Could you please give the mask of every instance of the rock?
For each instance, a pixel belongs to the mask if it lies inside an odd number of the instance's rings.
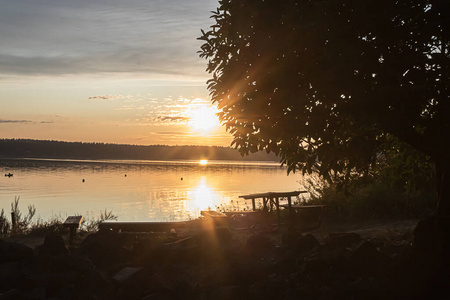
[[[35,265],[37,269],[44,273],[52,272],[61,273],[72,271],[82,274],[93,268],[94,266],[93,264],[88,258],[73,254],[68,255],[50,256],[40,256],[35,259]]]
[[[65,272],[52,272],[36,274],[32,275],[27,278],[28,284],[29,284],[35,287],[41,287],[45,288],[47,296],[52,296],[57,295],[58,291],[73,284],[78,283],[82,277],[79,273],[71,271]]]
[[[131,252],[121,246],[117,238],[117,234],[111,233],[103,233],[99,232],[99,233],[92,234],[85,239],[80,246],[79,253],[89,258],[96,266],[105,270],[110,270],[115,268],[119,265],[123,265],[131,261]]]
[[[343,248],[348,248],[353,246],[361,241],[361,238],[359,234],[349,232],[351,233],[330,233],[327,241],[327,245],[332,246]]]
[[[29,291],[24,292],[21,296],[23,296],[24,297],[20,299],[35,300],[47,299],[46,296],[46,289],[43,287],[36,287]],[[63,296],[63,299],[71,299],[68,297],[64,298]],[[73,293],[71,296],[73,297]]]
[[[254,235],[248,238],[247,241],[245,249],[251,255],[261,255],[262,253],[273,252],[275,248],[275,244],[266,236],[257,234],[259,235]]]
[[[24,284],[24,280],[25,276],[22,271],[21,265],[17,262],[10,262],[8,263],[4,263],[0,265],[0,291],[5,291],[15,288],[20,289]]]
[[[243,299],[249,299],[249,297],[248,290],[242,287],[243,286],[231,285],[233,286],[229,286],[219,287],[215,289],[214,289],[208,293],[205,298],[209,299],[220,300],[225,300],[232,299],[236,300]]]
[[[205,247],[221,248],[222,249],[228,245],[228,244],[231,240],[231,234],[229,229],[221,227],[217,227],[217,228],[206,230],[201,231],[198,236],[198,242],[200,246]]]
[[[62,235],[51,234],[49,234],[45,236],[44,243],[41,245],[35,248],[35,254],[38,256],[46,256],[67,255],[68,251],[65,245],[65,243],[61,236]]]
[[[224,259],[228,251],[231,240],[231,234],[229,228],[217,227],[211,229],[203,230],[193,239],[197,241],[197,245],[180,249],[181,252],[185,251],[189,251],[190,255],[188,255],[181,253],[184,257],[189,258],[193,258],[189,261],[193,262],[192,259],[196,259],[200,256],[202,260],[207,260],[212,261]]]
[[[216,280],[220,280],[222,284],[231,285],[246,285],[251,284],[258,280],[260,280],[269,274],[267,270],[259,260],[258,261],[246,259],[236,259],[231,262],[227,267],[223,266],[220,269],[222,274],[212,279]]]
[[[115,274],[112,279],[120,285],[128,288],[139,289],[145,288],[149,282],[149,277],[148,273],[146,269],[142,267],[125,267]]]
[[[114,290],[114,287],[111,280],[107,274],[101,270],[97,268],[93,268],[85,274],[80,284],[80,295],[79,299],[84,299],[86,296],[89,299],[113,299],[112,294]]]
[[[33,250],[26,246],[18,243],[10,242],[6,242],[0,239],[0,263],[13,262],[28,262],[32,260],[33,256]]]
[[[429,217],[419,222],[414,230],[414,245],[415,249],[418,253],[427,255],[432,256],[437,256],[442,257],[444,249],[444,233],[441,228],[437,225],[435,217]]]
[[[350,257],[350,265],[354,268],[353,270],[359,273],[371,274],[376,273],[383,272],[387,272],[388,258],[380,252],[375,244],[369,241],[363,241],[352,253]]]
[[[23,296],[21,291],[17,289],[12,289],[0,294],[0,300],[19,300],[23,299]]]
[[[378,251],[376,245],[369,241],[363,241],[354,251],[351,256],[351,259],[356,260],[371,260],[375,259],[378,255]]]
[[[57,263],[58,270],[62,271],[64,270],[77,272],[82,274],[85,273],[93,268],[94,268],[94,266],[90,260],[82,256],[77,255],[73,254],[68,255],[63,257],[59,257],[54,259],[55,263]]]
[[[167,291],[160,291],[158,292],[152,293],[142,298],[142,300],[170,300],[174,299],[174,298],[171,292]]]
[[[283,299],[284,297],[285,289],[282,282],[278,278],[271,276],[261,281],[257,282],[253,284],[249,287],[249,295],[248,299]]]
[[[174,285],[173,281],[169,279],[158,273],[153,273],[150,279],[151,285],[151,289],[154,290],[161,291],[163,290],[168,291],[173,290],[175,286]]]
[[[312,235],[310,234],[306,234],[308,235],[303,235],[299,236],[294,240],[293,245],[294,250],[300,252],[307,252],[320,245],[319,241]]]

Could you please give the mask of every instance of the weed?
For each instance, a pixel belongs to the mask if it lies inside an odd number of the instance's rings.
[[[14,201],[11,204],[11,222],[7,217],[3,208],[0,212],[0,236],[4,236],[23,235],[27,234],[34,235],[43,235],[51,233],[61,234],[65,233],[69,230],[63,226],[63,220],[61,216],[54,216],[50,219],[45,221],[39,218],[33,223],[33,219],[36,214],[36,209],[34,205],[28,205],[28,210],[26,215],[23,215],[19,207],[19,203],[20,197],[15,197]],[[111,211],[105,210],[100,212],[100,218],[92,220],[84,219],[81,225],[81,230],[87,232],[94,232],[98,230],[98,224],[104,221],[111,220],[116,220],[119,218]]]
[[[6,236],[10,230],[11,226],[10,222],[9,222],[4,213],[4,209],[2,209],[0,213],[0,235],[2,236]]]
[[[105,209],[106,210],[100,212],[100,216],[98,219],[92,220],[87,219],[83,219],[80,230],[88,232],[93,232],[98,230],[98,226],[101,222],[111,220],[117,220],[118,216],[113,213],[112,211],[108,211]]]
[[[20,197],[15,197],[14,201],[11,204],[11,232],[14,234],[23,234],[27,231],[36,212],[36,209],[34,205],[28,205],[28,213],[24,216],[22,216],[22,214],[19,208],[19,203]]]

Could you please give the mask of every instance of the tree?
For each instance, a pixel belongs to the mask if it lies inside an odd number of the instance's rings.
[[[209,60],[207,70],[213,77],[207,82],[212,99],[221,110],[219,117],[233,137],[233,144],[244,154],[263,150],[276,153],[291,172],[299,169],[305,172],[318,171],[325,179],[340,174],[347,176],[353,172],[366,172],[375,163],[387,140],[398,139],[430,157],[437,168],[438,214],[440,220],[450,220],[450,152],[446,147],[450,144],[450,98],[449,94],[450,2],[446,0],[407,0],[403,1],[381,0],[282,0],[222,0],[212,16],[215,22],[208,31],[202,31],[200,56]]]

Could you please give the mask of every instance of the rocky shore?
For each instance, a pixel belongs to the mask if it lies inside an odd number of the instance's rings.
[[[302,234],[296,233],[260,231],[230,231],[227,227],[201,226],[198,230],[172,231],[165,233],[133,233],[97,232],[77,241],[70,247],[61,235],[47,235],[41,244],[34,247],[10,240],[0,240],[0,299],[162,299],[386,299],[450,299],[450,276],[444,262],[438,238],[421,233],[431,222],[425,221],[416,228],[406,225],[400,230],[395,231],[393,226],[389,226],[366,230],[342,230],[335,232]]]

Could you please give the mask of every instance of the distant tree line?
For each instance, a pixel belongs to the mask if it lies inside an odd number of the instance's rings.
[[[198,160],[202,159],[217,160],[270,161],[277,161],[278,159],[275,155],[262,152],[244,157],[241,156],[238,150],[229,147],[209,146],[179,146],[157,145],[144,146],[138,145],[74,142],[53,141],[45,140],[14,139],[0,139],[0,158],[26,158],[81,159],[118,159],[149,160]]]

